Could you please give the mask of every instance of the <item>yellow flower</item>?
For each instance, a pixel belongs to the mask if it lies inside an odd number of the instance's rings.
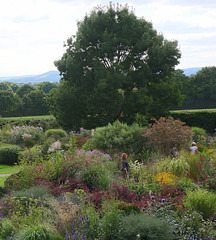
[[[208,154],[210,154],[214,152],[214,150],[212,149],[208,149]]]
[[[154,178],[158,183],[158,184],[162,185],[163,184],[171,184],[175,181],[177,177],[171,173],[169,171],[168,173],[164,172],[161,172],[153,176]]]

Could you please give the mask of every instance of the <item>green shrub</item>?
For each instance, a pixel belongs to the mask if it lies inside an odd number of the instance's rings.
[[[50,240],[50,239],[52,235],[53,234],[51,229],[48,226],[44,225],[38,225],[34,226],[29,226],[24,228],[14,236],[14,240]]]
[[[194,134],[193,137],[193,141],[195,141],[197,143],[203,143],[203,141],[205,138],[207,134],[205,129],[197,127],[192,127],[191,129]]]
[[[130,126],[129,126],[125,123],[121,123],[117,121],[112,124],[108,124],[108,125],[104,127],[96,128],[93,139],[93,144],[95,148],[100,148],[98,149],[106,150],[110,148],[115,149],[117,149],[122,152],[131,153],[137,153],[141,151],[143,147],[143,143],[142,132],[140,132],[144,129],[137,124],[134,124]]]
[[[35,143],[34,139],[29,138],[25,138],[24,140],[23,138],[23,142],[24,146],[29,147],[27,148],[32,147],[33,147]]]
[[[45,133],[45,137],[48,138],[53,137],[51,138],[55,138],[55,140],[58,140],[67,136],[67,133],[62,129],[48,129]]]
[[[97,150],[89,151],[85,152],[84,150],[79,150],[78,152],[77,150],[75,157],[76,159],[79,163],[79,174],[77,174],[77,177],[83,182],[91,189],[104,189],[109,186],[109,185],[111,181],[111,177],[112,175],[115,171],[116,166],[109,160],[111,160],[110,155],[106,154],[103,153]]]
[[[5,195],[7,191],[6,190],[3,186],[0,186],[0,198],[3,197],[4,193]],[[7,178],[7,177],[6,176],[6,178]]]
[[[48,152],[49,147],[55,142],[55,138],[51,137],[47,139],[46,140],[41,147],[41,152],[44,157]]]
[[[84,219],[83,224],[83,230],[88,239],[114,240],[118,240],[123,238],[120,238],[120,230],[122,226],[122,218],[119,210],[117,207],[116,201],[113,199],[104,199],[103,202],[102,206],[102,210],[100,212],[93,206],[87,203],[88,204],[82,204],[83,212],[85,216],[87,216],[88,217]],[[80,235],[80,238],[76,238],[78,239],[82,239]]]
[[[16,191],[12,193],[13,197],[24,197],[38,199],[40,198],[42,200],[47,196],[51,195],[49,194],[49,190],[47,186],[43,185],[39,185],[37,186],[33,186],[27,189],[22,190],[18,191]]]
[[[171,227],[165,222],[157,218],[148,215],[142,214],[138,214],[134,215],[132,214],[123,218],[123,228],[121,234],[122,240],[143,239],[154,240],[158,239],[163,240],[169,240],[174,239],[174,237],[171,233]]]
[[[187,197],[186,197],[183,199],[184,205],[186,208],[188,210],[192,212],[193,211],[197,211],[201,213],[202,213],[204,219],[206,219],[212,216],[216,211],[216,194],[213,193],[203,189],[198,189],[195,191],[188,191],[187,193]]]
[[[33,162],[37,159],[42,156],[42,154],[41,147],[39,146],[35,146],[31,148],[20,152],[19,155],[19,159],[24,159],[28,162]]]
[[[4,144],[6,145],[1,145],[0,148],[0,164],[12,165],[18,161],[18,157],[20,150],[21,150],[19,146],[13,145],[8,145]]]
[[[185,178],[181,178],[183,179],[179,179],[177,183],[177,186],[179,186],[180,190],[184,192],[188,190],[190,190],[194,191],[198,189],[199,187],[199,185],[198,185],[191,180],[193,179]]]
[[[86,184],[88,188],[93,190],[100,189],[104,189],[104,190],[109,186],[110,182],[110,179],[109,172],[104,168],[99,167],[101,166],[91,165],[87,168],[81,171],[81,178],[82,182]]]
[[[199,213],[195,211],[191,212],[185,212],[181,218],[180,224],[179,222],[178,224],[179,232],[180,232],[183,239],[215,239],[214,223],[210,220],[204,220],[202,215]]]
[[[82,149],[85,151],[92,151],[94,149],[93,144],[92,138],[89,138],[86,143],[82,146]]]
[[[103,217],[101,220],[101,228],[102,226],[101,233],[101,238],[99,239],[108,240],[115,240],[120,238],[120,230],[122,226],[122,217],[118,208],[116,205],[116,201],[115,199],[112,199],[108,200],[104,200],[103,205],[102,203],[103,209],[103,213],[102,211]]]
[[[11,221],[12,220],[6,219],[3,220],[5,221],[1,221],[0,230],[0,236],[4,238],[5,238],[11,235],[14,230],[14,227]]]

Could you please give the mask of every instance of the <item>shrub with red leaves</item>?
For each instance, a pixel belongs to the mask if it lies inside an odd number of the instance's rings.
[[[76,136],[76,143],[78,148],[82,147],[88,140],[90,137],[91,136],[78,136],[80,135]]]
[[[46,180],[42,179],[38,179],[35,184],[38,184],[48,186],[48,187],[51,191],[51,192],[54,196],[58,196],[62,194],[64,192],[72,192],[76,189],[82,189],[86,192],[89,192],[89,188],[83,183],[73,178],[69,178],[64,184],[58,184],[51,182],[47,182]]]
[[[171,154],[171,150],[175,147],[178,151],[182,149],[187,147],[189,144],[191,137],[194,133],[192,131],[189,126],[185,125],[185,123],[180,121],[181,120],[175,120],[171,117],[167,118],[161,117],[159,120],[153,119],[156,123],[152,124],[151,128],[146,128],[143,132],[143,136],[147,138],[149,142],[149,144],[162,154],[166,155],[170,155]]]
[[[138,197],[136,193],[136,191],[132,191],[126,187],[124,186],[121,187],[115,184],[113,184],[114,190],[115,188],[114,196],[115,196],[120,200],[127,203],[136,203],[138,201]]]
[[[89,199],[93,204],[94,202],[94,204],[97,208],[101,208],[102,204],[102,199],[105,195],[105,192],[99,191],[100,192],[96,192],[92,194],[89,198]]]
[[[89,192],[89,188],[82,182],[81,181],[77,181],[77,180],[73,178],[69,178],[64,185],[64,189],[66,189],[63,191],[72,192],[76,189],[81,189],[85,191],[85,192]]]

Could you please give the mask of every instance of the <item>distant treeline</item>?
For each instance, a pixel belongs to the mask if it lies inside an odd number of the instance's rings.
[[[30,116],[41,115],[45,115],[49,114],[49,108],[47,103],[47,99],[51,90],[58,87],[58,83],[44,82],[37,84],[19,84],[5,81],[0,83],[0,116],[3,117]]]
[[[183,70],[176,70],[174,74],[173,81],[175,81],[180,84],[181,92],[184,97],[182,105],[179,107],[174,106],[173,109],[183,109],[181,110],[190,109],[205,109],[216,108],[216,67],[207,67],[203,68],[195,74],[194,75],[186,76],[183,72]]]
[[[45,115],[49,114],[49,106],[48,101],[52,89],[58,88],[59,83],[45,82],[37,84],[19,84],[11,82],[0,82],[0,116],[3,117],[29,116],[40,115]],[[203,109],[216,108],[216,67],[204,67],[194,75],[186,76],[182,70],[175,70],[173,74],[172,79],[178,86],[178,91],[182,94],[183,98],[182,105],[180,106],[173,106],[171,110],[175,110],[180,109],[180,110],[191,109]]]

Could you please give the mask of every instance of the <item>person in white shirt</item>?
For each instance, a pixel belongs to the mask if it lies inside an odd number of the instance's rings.
[[[198,147],[197,147],[195,142],[192,142],[190,149],[193,154],[198,153]]]

